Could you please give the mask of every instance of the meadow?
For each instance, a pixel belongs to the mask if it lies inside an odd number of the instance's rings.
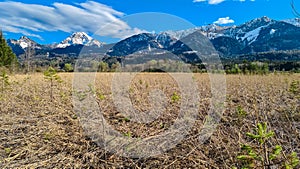
[[[224,112],[213,134],[203,142],[199,142],[199,137],[209,109],[211,99],[210,80],[207,73],[197,73],[193,75],[193,81],[197,84],[200,100],[196,120],[186,136],[174,147],[158,155],[147,158],[132,158],[120,156],[120,152],[108,152],[98,144],[99,142],[83,129],[82,124],[83,119],[74,111],[73,97],[80,97],[79,93],[72,88],[74,73],[57,73],[59,78],[54,78],[52,82],[41,73],[24,75],[10,75],[1,78],[0,109],[0,168],[229,168],[266,168],[270,167],[281,168],[295,168],[299,167],[297,160],[300,154],[300,93],[299,84],[300,74],[283,73],[263,75],[226,75],[226,100],[224,104]],[[119,111],[113,100],[112,82],[114,73],[97,73],[95,77],[95,83],[89,86],[106,121],[112,128],[127,137],[142,139],[155,136],[170,129],[176,120],[179,113],[183,94],[173,78],[165,73],[140,73],[132,80],[128,92],[133,107],[140,112],[146,112],[151,110],[151,104],[148,99],[149,93],[154,90],[163,91],[165,108],[159,117],[148,123],[138,123]]]

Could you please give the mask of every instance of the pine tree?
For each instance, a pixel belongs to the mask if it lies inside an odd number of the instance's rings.
[[[0,67],[4,66],[9,67],[16,63],[17,63],[17,59],[16,56],[6,42],[6,41],[1,30],[0,31]]]

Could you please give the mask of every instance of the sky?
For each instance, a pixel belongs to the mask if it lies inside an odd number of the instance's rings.
[[[6,1],[0,1],[0,27],[3,31],[6,38],[17,39],[24,35],[32,39],[41,44],[59,43],[71,34],[75,32],[85,32],[102,42],[111,43],[138,33],[147,32],[159,32],[169,30],[178,30],[211,24],[216,24],[224,26],[233,25],[239,25],[253,19],[264,16],[270,17],[271,19],[280,20],[295,18],[290,4],[290,0],[95,0],[91,1],[83,0],[57,0],[53,1],[35,0],[24,0],[16,1],[12,0]],[[300,1],[295,0],[295,7],[300,10]]]

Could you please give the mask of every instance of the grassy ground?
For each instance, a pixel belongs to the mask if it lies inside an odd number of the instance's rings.
[[[2,87],[0,98],[0,168],[231,168],[235,166],[239,168],[243,165],[236,157],[242,154],[241,145],[247,143],[256,147],[255,142],[247,137],[246,132],[252,132],[258,122],[267,122],[270,130],[275,131],[275,136],[267,141],[267,146],[272,147],[277,144],[283,146],[283,152],[275,166],[279,167],[287,159],[292,150],[300,155],[300,107],[299,94],[289,92],[291,82],[300,79],[300,74],[283,74],[262,76],[258,75],[226,75],[227,87],[225,112],[216,130],[210,138],[203,143],[199,143],[198,137],[209,109],[211,96],[209,78],[207,74],[195,74],[193,79],[198,85],[200,101],[197,120],[187,136],[174,147],[155,157],[134,159],[120,156],[116,153],[111,153],[96,144],[83,129],[78,116],[74,111],[72,101],[72,91],[73,74],[59,74],[63,81],[62,83],[55,83],[52,87],[42,74],[34,74],[30,75],[13,75],[9,76],[10,85]],[[113,103],[111,87],[113,74],[107,73],[98,73],[95,79],[94,94],[107,122],[117,131],[129,137],[142,139],[154,136],[168,130],[174,123],[179,113],[181,93],[175,81],[166,74],[140,74],[133,79],[128,92],[135,109],[141,111],[147,111],[151,109],[151,105],[147,98],[149,93],[154,89],[158,89],[164,92],[166,97],[166,107],[164,113],[158,118],[147,124],[134,122],[119,111]],[[257,164],[258,169],[263,167]],[[50,95],[52,89],[53,99]],[[179,95],[178,99],[173,95]]]

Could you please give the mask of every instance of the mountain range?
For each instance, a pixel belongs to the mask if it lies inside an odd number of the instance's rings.
[[[181,39],[196,32],[199,33],[192,36],[202,36],[209,40],[221,57],[235,58],[242,55],[247,55],[253,53],[300,50],[300,19],[297,18],[280,21],[274,20],[265,16],[263,17],[254,19],[238,26],[223,26],[212,24],[185,30],[175,31],[167,31],[156,34],[154,33],[141,33],[122,40],[114,44],[106,44],[95,39],[83,32],[78,32],[74,33],[61,42],[57,44],[42,45],[35,42],[27,37],[23,36],[18,40],[10,39],[6,40],[18,57],[19,56],[23,55],[29,48],[34,50],[35,55],[60,56],[60,55],[77,56],[81,53],[88,54],[99,54],[108,57],[121,57],[133,55],[153,55],[169,53],[182,56],[189,61],[194,61],[193,50],[184,44]],[[296,56],[296,60],[300,58]]]

